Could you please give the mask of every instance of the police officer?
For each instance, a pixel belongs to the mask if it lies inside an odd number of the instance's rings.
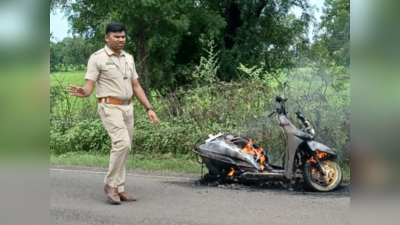
[[[113,204],[120,204],[121,201],[135,201],[136,198],[126,193],[124,189],[125,177],[125,168],[126,160],[131,150],[134,123],[133,112],[133,107],[131,103],[133,93],[140,103],[147,109],[147,113],[150,120],[156,126],[158,122],[158,118],[138,81],[138,75],[136,71],[133,56],[122,50],[126,42],[125,29],[125,25],[118,23],[111,23],[106,28],[106,32],[105,39],[108,45],[91,55],[88,62],[87,71],[85,78],[86,80],[84,87],[80,87],[72,85],[67,88],[71,95],[82,98],[90,96],[93,91],[95,84],[97,84],[96,98],[98,99],[98,112],[101,118],[102,122],[110,137],[112,142],[112,146],[108,172],[104,180],[105,185],[104,189],[108,200]]]

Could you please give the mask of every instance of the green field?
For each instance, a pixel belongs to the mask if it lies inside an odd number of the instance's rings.
[[[85,77],[86,71],[71,71],[69,72],[62,72],[52,73],[50,76],[50,86],[59,86],[60,82],[61,84],[61,85],[65,87],[71,85],[83,86],[85,83]]]
[[[68,114],[77,116],[81,114],[84,110],[82,109],[95,109],[97,102],[93,99],[95,95],[94,94],[96,91],[96,86],[92,95],[88,98],[77,98],[69,95],[66,89],[67,86],[72,85],[80,86],[84,86],[85,82],[85,71],[71,71],[69,72],[62,72],[52,73],[50,76],[50,87],[58,88],[56,92],[51,92],[51,95],[57,95],[54,100],[51,100],[51,104],[53,104],[52,111],[52,115],[57,117],[64,116]],[[62,92],[59,91],[62,90]]]

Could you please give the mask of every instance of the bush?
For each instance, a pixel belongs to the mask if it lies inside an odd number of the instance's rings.
[[[107,133],[102,124],[100,118],[95,120],[85,120],[77,122],[72,124],[72,127],[66,127],[66,124],[59,120],[52,120],[50,127],[50,148],[57,154],[61,154],[72,151],[85,151],[89,152],[94,151],[105,153],[108,153],[110,149],[111,143]]]
[[[80,64],[76,66],[76,70],[79,71],[85,71],[86,69],[86,65],[82,64]]]

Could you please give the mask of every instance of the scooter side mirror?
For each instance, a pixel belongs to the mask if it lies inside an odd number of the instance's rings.
[[[281,103],[282,102],[284,102],[288,99],[284,98],[280,97],[282,96],[276,96],[276,102]]]

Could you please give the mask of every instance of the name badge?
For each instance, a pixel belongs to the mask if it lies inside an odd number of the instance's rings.
[[[114,62],[107,62],[106,65],[114,65]]]

